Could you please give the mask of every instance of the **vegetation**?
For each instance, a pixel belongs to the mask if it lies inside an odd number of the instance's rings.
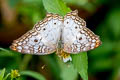
[[[81,80],[79,79],[86,80],[98,80],[119,80],[120,78],[120,62],[119,64],[120,58],[120,11],[119,0],[114,1],[110,0],[1,0],[1,13],[0,11],[1,16],[0,16],[2,21],[0,23],[0,80]],[[89,28],[98,35],[99,35],[102,42],[102,45],[94,50],[89,51],[80,53],[81,54],[72,55],[72,62],[66,63],[64,63],[54,54],[43,56],[31,55],[27,54],[23,54],[10,50],[9,47],[13,40],[16,39],[32,28],[35,23],[43,19],[45,16],[47,12],[54,13],[56,13],[62,16],[66,15],[66,13],[76,9],[79,11],[79,16],[85,19],[88,28]]]

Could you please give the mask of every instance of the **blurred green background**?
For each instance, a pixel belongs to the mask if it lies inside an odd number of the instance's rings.
[[[58,0],[51,0],[52,3],[58,3],[56,4],[49,4],[50,0],[1,0],[0,3],[0,69],[1,71],[0,76],[0,80],[4,80],[6,79],[2,79],[4,73],[4,77],[13,71],[10,70],[18,70],[20,77],[16,78],[16,80],[82,80],[80,76],[73,68],[72,66],[68,68],[70,65],[62,63],[56,56],[55,54],[47,55],[49,56],[44,56],[26,55],[15,52],[9,49],[10,44],[11,46],[12,41],[18,38],[32,28],[35,23],[43,19],[45,16],[47,12],[46,8],[49,8],[49,6],[61,5],[65,3],[71,10],[76,10],[76,8],[79,12],[79,16],[85,20],[88,28],[92,30],[95,34],[99,35],[102,42],[101,46],[94,50],[90,51],[87,52],[88,56],[88,79],[90,80],[120,80],[120,0],[62,0],[64,1]],[[10,77],[8,77],[8,80],[13,79]],[[81,65],[83,64],[79,64],[77,65]]]

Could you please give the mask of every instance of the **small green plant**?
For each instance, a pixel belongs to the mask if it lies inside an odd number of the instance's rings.
[[[18,70],[11,70],[10,76],[11,78],[11,80],[15,79],[21,75],[19,74]]]
[[[11,72],[10,73],[6,73],[6,69],[5,68],[1,70],[0,73],[0,80],[21,80],[23,78],[20,76],[29,76],[34,78],[38,80],[46,80],[42,75],[36,72],[32,71],[21,71],[19,74],[18,70],[11,70]]]
[[[17,78],[21,76],[20,75],[18,71],[19,70],[11,70],[11,72],[6,74],[5,71],[7,70],[5,68],[1,70],[0,73],[0,80],[5,80],[10,79],[11,80],[15,79],[15,80],[19,79]]]

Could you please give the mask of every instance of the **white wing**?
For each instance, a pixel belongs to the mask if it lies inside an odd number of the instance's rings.
[[[77,53],[90,50],[95,48],[99,46],[101,43],[98,36],[96,35],[86,27],[86,25],[85,21],[78,16],[78,11],[74,10],[76,11],[73,11],[67,14],[64,18],[64,28],[62,34],[63,32],[62,37],[63,45],[64,49],[62,50],[68,53]]]
[[[47,16],[44,20],[39,22],[36,24],[35,25],[32,30],[28,31],[28,32],[18,39],[13,41],[12,45],[10,47],[11,49],[16,51],[18,52],[31,54],[42,55],[53,53],[56,49],[58,41],[59,41],[61,33],[61,25],[64,23],[62,23],[63,21],[61,17],[56,14],[49,14],[51,13],[47,14]]]

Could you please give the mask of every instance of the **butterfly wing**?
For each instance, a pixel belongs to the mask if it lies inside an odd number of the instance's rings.
[[[63,44],[64,48],[63,46],[63,51],[67,52],[68,53],[75,53],[73,54],[77,53],[90,50],[95,48],[99,46],[101,43],[101,41],[100,41],[98,36],[94,34],[91,30],[86,27],[86,25],[85,21],[78,16],[78,11],[76,10],[74,11],[73,11],[67,14],[64,18],[64,27],[62,37]]]
[[[49,54],[54,52],[55,50],[56,52],[56,46],[60,38],[61,30],[61,26],[63,21],[61,17],[56,14],[49,14],[51,13],[47,14],[47,17],[42,21],[41,21],[34,25],[33,29],[29,31],[21,37],[18,39],[13,41],[12,45],[9,47],[13,50],[18,52],[30,54],[43,55]]]

